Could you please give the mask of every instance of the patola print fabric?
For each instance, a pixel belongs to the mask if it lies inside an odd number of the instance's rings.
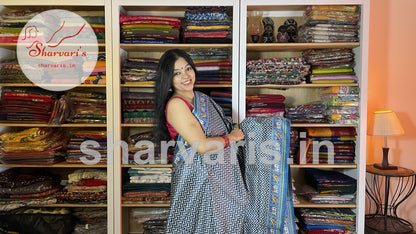
[[[290,173],[290,169],[287,161],[289,156],[290,144],[290,123],[288,119],[276,117],[270,118],[248,117],[241,122],[240,126],[246,136],[243,156],[244,166],[244,178],[249,198],[248,206],[246,207],[244,233],[273,233],[277,234],[288,233],[296,233],[294,214]]]
[[[171,193],[171,211],[168,220],[167,233],[242,233],[244,222],[245,210],[247,207],[247,197],[239,165],[236,161],[233,164],[230,160],[237,157],[231,157],[230,147],[224,148],[224,163],[209,163],[210,160],[214,160],[218,157],[212,155],[206,158],[202,155],[196,152],[193,158],[191,153],[192,149],[181,136],[179,136],[173,167]],[[194,108],[193,113],[200,123],[204,131],[207,136],[217,136],[226,134],[228,132],[226,124],[223,119],[223,114],[215,103],[206,95],[199,92],[195,92]],[[185,146],[181,148],[179,144],[184,144]],[[186,160],[193,160],[187,163]],[[190,157],[186,158],[189,153]]]

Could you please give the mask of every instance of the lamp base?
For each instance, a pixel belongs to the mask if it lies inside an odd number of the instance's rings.
[[[398,168],[397,166],[391,165],[384,165],[380,163],[377,163],[373,164],[374,167],[381,170],[397,170]]]

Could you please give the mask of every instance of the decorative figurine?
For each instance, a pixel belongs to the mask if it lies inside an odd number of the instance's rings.
[[[262,20],[262,22],[264,27],[264,31],[262,35],[263,37],[263,43],[273,43],[274,41],[274,24],[273,20],[269,17],[267,17]]]
[[[287,32],[287,27],[286,25],[282,25],[280,26],[279,26],[277,34],[277,42],[280,43],[287,43],[289,38],[289,36]]]
[[[286,27],[286,31],[288,35],[288,42],[291,43],[295,43],[297,39],[297,31],[298,33],[297,23],[294,19],[290,18],[284,22],[284,24]]]

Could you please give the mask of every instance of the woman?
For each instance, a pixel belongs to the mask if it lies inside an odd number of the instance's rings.
[[[221,108],[208,96],[200,92],[194,91],[194,85],[196,78],[196,71],[194,63],[188,54],[182,50],[174,49],[165,52],[159,60],[156,85],[156,101],[157,137],[162,140],[176,140],[175,155],[173,165],[171,192],[171,210],[168,220],[167,233],[241,233],[243,229],[244,217],[244,208],[247,201],[247,197],[238,163],[235,155],[231,155],[230,142],[242,140],[244,136],[243,132],[237,128],[231,131],[226,128],[231,126],[225,119]],[[216,149],[219,153],[213,153]]]

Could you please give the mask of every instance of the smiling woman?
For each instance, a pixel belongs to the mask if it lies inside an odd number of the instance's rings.
[[[243,229],[244,211],[247,201],[247,195],[235,153],[229,146],[230,142],[242,140],[245,136],[239,128],[232,129],[232,123],[225,119],[222,109],[208,96],[193,89],[196,77],[195,66],[189,55],[183,50],[174,49],[165,52],[159,61],[155,93],[160,96],[156,98],[156,120],[158,121],[156,135],[159,140],[176,140],[175,155],[173,162],[173,167],[171,189],[171,207],[168,222],[167,233],[203,233],[209,230],[213,233],[240,233]],[[222,163],[208,163],[220,158]],[[189,154],[193,158],[188,158]],[[206,160],[208,155],[210,160]]]

